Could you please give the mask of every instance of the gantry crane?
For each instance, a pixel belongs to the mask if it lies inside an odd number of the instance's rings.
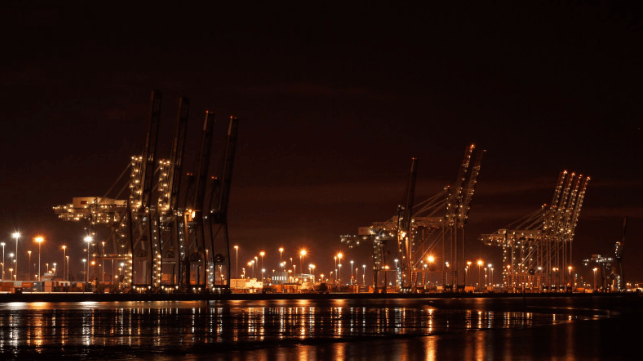
[[[160,92],[152,92],[150,115],[142,155],[133,156],[129,164],[104,197],[77,197],[72,204],[54,207],[54,211],[64,220],[77,221],[88,221],[90,225],[105,224],[112,230],[107,243],[113,243],[112,252],[107,253],[104,241],[102,251],[96,246],[92,249],[96,267],[100,261],[107,260],[119,261],[123,289],[135,288],[156,291],[165,289],[196,290],[206,291],[215,285],[207,280],[214,275],[214,263],[219,265],[219,279],[226,281],[216,286],[221,290],[229,290],[229,254],[227,238],[227,213],[238,120],[231,116],[222,171],[224,181],[223,191],[219,189],[218,177],[207,177],[212,145],[214,114],[206,111],[196,178],[189,172],[187,186],[181,187],[181,179],[187,131],[189,100],[184,98],[179,99],[179,109],[177,114],[174,139],[169,160],[156,160],[156,147],[160,117]],[[211,194],[219,194],[216,221],[225,228],[225,244],[214,247],[215,233],[206,231],[212,227],[208,215],[214,212],[211,208],[213,195],[208,202],[204,201],[209,188]],[[111,193],[122,180],[129,169],[130,178],[120,191],[112,197]],[[127,201],[120,199],[126,187],[130,189]],[[181,193],[185,194],[183,203],[179,201]],[[152,202],[153,193],[158,197]]]
[[[339,238],[350,248],[359,246],[360,242],[369,241],[373,244],[374,290],[378,291],[378,273],[383,272],[397,272],[400,288],[405,292],[415,292],[417,287],[424,287],[427,283],[427,273],[439,271],[442,275],[442,283],[445,289],[453,289],[453,285],[458,285],[458,269],[464,269],[464,254],[465,250],[464,229],[467,221],[484,151],[479,151],[475,157],[474,166],[470,166],[475,148],[473,144],[467,147],[455,182],[436,195],[414,206],[412,198],[414,190],[416,160],[412,165],[405,206],[399,206],[397,215],[384,222],[375,222],[369,227],[360,227],[358,235],[344,235]],[[398,239],[398,251],[394,269],[388,263],[392,259],[385,259],[387,241]],[[434,263],[428,261],[429,256],[439,261]],[[451,275],[451,283],[448,282],[447,274]],[[457,286],[463,289],[464,284]]]
[[[565,286],[572,287],[572,243],[586,191],[590,178],[564,171],[559,174],[552,200],[549,206],[545,204],[538,210],[491,234],[482,234],[479,239],[487,245],[501,247],[503,251],[503,282],[508,287],[528,287],[546,289],[557,289]]]

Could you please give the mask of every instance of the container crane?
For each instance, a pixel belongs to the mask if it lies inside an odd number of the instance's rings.
[[[103,197],[75,197],[72,204],[54,207],[54,212],[64,221],[88,221],[91,226],[104,224],[111,228],[111,234],[108,238],[113,242],[113,253],[106,252],[106,242],[103,242],[102,252],[98,252],[98,247],[94,247],[93,255],[96,260],[120,261],[123,275],[119,282],[124,290],[141,289],[156,292],[167,289],[188,291],[191,285],[204,290],[214,284],[207,282],[206,269],[208,262],[211,269],[215,259],[212,244],[205,235],[211,228],[210,220],[204,225],[204,221],[212,211],[212,200],[206,203],[205,198],[208,188],[217,193],[216,223],[225,225],[226,247],[219,247],[219,256],[225,255],[229,263],[227,244],[227,208],[229,200],[231,177],[237,133],[237,118],[232,118],[228,131],[225,162],[221,177],[224,181],[218,190],[219,184],[209,180],[208,169],[212,145],[214,114],[206,111],[196,176],[189,173],[186,186],[181,183],[189,109],[189,99],[180,98],[170,159],[157,161],[157,145],[161,106],[161,93],[157,91],[151,93],[150,113],[142,155],[133,156],[128,165]],[[120,184],[124,185],[113,197],[112,192]],[[127,188],[130,192],[126,199],[120,199]],[[229,288],[229,283],[218,288]],[[157,196],[156,201],[152,202],[153,195]],[[181,193],[186,195],[181,202]]]
[[[443,274],[442,282],[446,289],[453,289],[446,281],[447,268],[451,274],[452,283],[457,284],[457,269],[465,264],[459,265],[458,258],[464,259],[464,230],[481,165],[482,156],[485,151],[478,152],[471,172],[469,168],[476,147],[472,144],[465,149],[465,155],[460,167],[456,181],[441,192],[417,204],[410,203],[405,207],[399,206],[397,215],[384,222],[375,222],[369,227],[360,227],[357,235],[343,235],[339,239],[350,248],[356,247],[365,242],[372,242],[373,252],[374,290],[378,292],[378,273],[391,268],[385,260],[387,241],[398,240],[398,258],[403,260],[396,270],[401,289],[406,292],[413,292],[426,284],[426,273],[431,271],[425,259],[430,255],[442,254],[443,262],[430,266]],[[412,178],[414,188],[416,161],[413,161],[409,186]],[[408,186],[406,201],[412,200]],[[450,264],[445,260],[451,260]]]
[[[572,266],[572,244],[582,205],[590,178],[565,171],[560,172],[550,205],[544,205],[538,210],[526,216],[491,234],[480,235],[479,240],[490,246],[497,246],[503,248],[503,282],[508,287],[523,287],[545,289],[557,289],[565,286],[570,288],[572,284],[572,277],[569,271]]]

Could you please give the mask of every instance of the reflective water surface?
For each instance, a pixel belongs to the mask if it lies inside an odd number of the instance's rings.
[[[479,299],[301,300],[181,302],[47,303],[0,303],[0,352],[4,359],[50,358],[54,355],[80,359],[177,359],[265,360],[354,359],[358,360],[449,359],[493,360],[498,359],[551,359],[554,352],[567,359],[585,355],[588,349],[598,357],[602,355],[602,328],[615,320],[614,313],[605,312],[600,300],[590,299],[541,299],[525,301],[521,299]],[[577,345],[577,338],[599,338],[599,342],[586,340]]]

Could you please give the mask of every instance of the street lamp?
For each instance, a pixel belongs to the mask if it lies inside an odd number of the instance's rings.
[[[492,265],[490,262],[487,267],[489,270],[489,284],[492,285],[493,283],[493,277],[491,272],[492,270]]]
[[[483,261],[482,260],[478,260],[477,265],[478,263],[479,273],[479,279],[478,286],[481,287],[481,267],[483,263]]]
[[[280,256],[280,263],[283,262],[283,254],[284,248],[280,247],[282,248],[279,248]]]
[[[83,268],[86,269],[86,286],[88,283],[88,277],[87,272],[88,274],[88,268],[87,259],[82,259],[82,261],[84,264]]]
[[[2,271],[2,280],[4,280],[5,268],[5,254],[4,250],[5,248],[5,244],[6,243],[2,242],[0,244],[2,246],[3,252]]]
[[[87,261],[88,263],[89,262],[90,256],[89,257],[91,242],[93,241],[93,237],[90,235],[88,235],[84,237],[84,241],[87,242]],[[88,284],[89,269],[88,271],[89,264],[87,263],[86,284],[87,282]]]
[[[307,253],[306,250],[301,250],[300,253],[300,271],[303,275],[303,271],[302,260],[303,258],[306,254]]]
[[[338,253],[337,257],[338,259],[339,265],[337,277],[338,277],[338,281],[340,282],[341,285],[341,260],[343,256],[343,254],[342,253]]]
[[[262,251],[261,250],[260,255],[262,259],[261,266],[263,270],[264,267],[264,259],[265,253],[266,252]]]
[[[594,280],[594,290],[596,290],[597,289],[596,284],[596,276],[597,268],[595,268],[597,267],[593,268]]]
[[[32,251],[30,250],[28,250],[28,275],[29,279],[27,280],[31,281],[31,255]]]
[[[235,274],[236,278],[239,278],[238,267],[238,253],[239,247],[240,246],[236,245],[234,247],[236,255],[236,265]]]
[[[366,266],[367,265],[363,264],[363,285],[366,286],[365,281],[365,272]]]
[[[428,261],[430,265],[429,268],[429,285],[431,284],[432,280],[432,275],[431,270],[433,266],[433,263],[435,259],[432,255],[429,255],[428,257]]]
[[[20,232],[14,232],[12,235],[12,236],[15,240],[16,244],[16,258],[15,267],[16,275],[16,279],[17,281],[18,269],[18,261],[17,263],[18,257],[18,243],[19,239],[21,236]]]
[[[66,277],[66,261],[65,263],[66,257],[66,250],[67,246],[65,245],[62,246],[62,247],[64,255],[63,262],[64,260],[63,267],[63,277],[65,281],[67,280]]]
[[[35,238],[35,240],[39,245],[39,262],[38,267],[39,271],[38,276],[38,281],[41,281],[41,245],[44,240],[44,238],[40,236],[39,236]]]
[[[13,268],[11,268],[9,269],[10,273],[10,278],[13,282]]]
[[[353,282],[353,262],[354,264],[353,260],[350,261],[351,267],[351,278],[350,283],[352,286]]]
[[[314,271],[316,266],[314,264],[310,264],[309,267],[311,270],[312,268],[312,272],[311,272],[313,276],[313,284],[315,280]]]

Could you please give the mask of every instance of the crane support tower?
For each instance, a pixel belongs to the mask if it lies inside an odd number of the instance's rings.
[[[230,280],[230,263],[227,218],[238,126],[238,118],[231,117],[228,126],[224,156],[219,176],[209,176],[209,169],[214,133],[215,114],[206,110],[202,133],[201,146],[198,154],[196,176],[187,172],[187,182],[182,182],[189,115],[189,99],[180,98],[175,125],[175,131],[169,159],[157,159],[157,148],[161,109],[161,92],[152,91],[150,113],[142,154],[134,156],[114,183],[102,197],[77,197],[69,204],[54,207],[54,211],[63,221],[83,221],[88,223],[88,245],[96,283],[104,286],[108,284],[128,292],[229,292]],[[224,242],[216,242],[217,235],[223,228]],[[105,282],[106,267],[111,270]],[[95,227],[104,225],[103,231]]]
[[[464,290],[464,279],[459,280],[459,275],[464,274],[465,235],[464,231],[468,218],[484,151],[476,151],[475,145],[471,144],[465,148],[465,154],[454,183],[444,188],[443,191],[417,204],[413,202],[417,167],[417,159],[412,160],[411,173],[404,201],[398,208],[397,214],[387,221],[373,223],[368,227],[360,227],[357,235],[340,235],[340,240],[350,248],[356,247],[365,242],[372,242],[373,256],[373,288],[375,292],[384,292],[387,287],[381,287],[380,273],[386,285],[387,272],[393,274],[396,281],[396,288],[403,292],[423,292],[440,288],[444,291]],[[441,281],[433,283],[430,278],[432,273],[441,273]],[[390,249],[390,242],[397,239],[397,249]]]
[[[485,245],[501,247],[503,251],[503,265],[502,272],[504,286],[509,289],[528,288],[543,290],[571,290],[573,283],[572,246],[576,228],[590,177],[584,177],[575,173],[570,173],[565,170],[559,174],[558,179],[550,205],[545,204],[538,210],[491,234],[483,234],[479,238]]]

